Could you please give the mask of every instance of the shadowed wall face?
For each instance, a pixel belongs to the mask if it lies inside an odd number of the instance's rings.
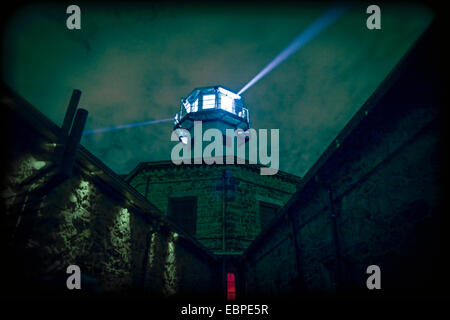
[[[443,191],[447,184],[443,176],[447,164],[442,157],[444,105],[442,100],[443,85],[438,73],[441,67],[438,53],[440,41],[435,24],[421,40],[393,76],[360,111],[349,127],[348,135],[332,145],[318,169],[303,179],[302,186],[290,202],[291,206],[285,208],[291,219],[283,219],[263,237],[254,242],[246,254],[249,295],[266,294],[278,296],[295,292],[314,293],[348,293],[369,297],[379,294],[384,297],[400,298],[439,297],[445,289],[442,278],[444,254],[442,216],[447,213]],[[367,290],[366,282],[369,276],[366,271],[371,264],[381,268],[381,290]]]
[[[82,30],[69,30],[65,27],[66,5],[30,5],[18,11],[9,21],[3,37],[3,80],[58,124],[62,123],[67,102],[73,89],[79,87],[83,92],[79,106],[90,110],[86,130],[172,117],[179,109],[179,100],[197,87],[220,84],[236,91],[244,85],[316,19],[330,8],[332,4],[267,7],[220,5],[174,7],[158,5],[113,3],[106,6],[99,4],[82,4]],[[255,128],[280,128],[280,169],[302,177],[336,135],[365,101],[430,22],[433,15],[427,8],[402,3],[382,6],[382,30],[370,31],[365,27],[366,7],[356,5],[244,94]],[[127,173],[142,161],[169,160],[172,145],[170,141],[171,123],[161,123],[152,125],[84,136],[81,143],[118,173]]]

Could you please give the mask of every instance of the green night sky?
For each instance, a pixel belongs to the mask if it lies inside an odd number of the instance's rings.
[[[9,21],[3,35],[3,78],[6,83],[60,126],[72,91],[76,87],[83,91],[80,106],[90,111],[86,129],[91,129],[171,117],[179,110],[179,101],[197,87],[221,84],[236,91],[241,88],[311,23],[335,4],[259,7],[215,4],[163,6],[140,3],[135,5],[115,3],[89,4],[79,3],[82,14],[82,30],[66,29],[66,4],[34,5],[22,8]],[[431,22],[433,14],[426,6],[402,4],[382,5],[382,30],[369,31],[366,27],[366,5],[355,5],[337,21],[250,89],[243,94],[254,128],[280,128],[280,170],[303,176]],[[173,144],[170,140],[171,122],[98,134],[83,137],[82,144],[119,174],[127,173],[142,161],[169,160]]]

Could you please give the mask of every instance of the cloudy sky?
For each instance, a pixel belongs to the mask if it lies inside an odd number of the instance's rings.
[[[3,35],[3,80],[57,124],[61,125],[72,90],[76,88],[83,91],[80,106],[90,111],[86,130],[171,117],[179,110],[179,101],[197,87],[221,84],[238,92],[243,86],[319,16],[336,4],[330,3],[276,6],[220,5],[187,5],[115,4],[81,4],[81,30],[67,30],[66,25],[66,5],[49,4],[24,7],[11,16]],[[366,6],[355,5],[328,28],[243,94],[254,128],[280,128],[280,170],[303,176],[431,22],[434,13],[424,6],[403,4],[381,5],[382,29],[371,31],[366,28]],[[127,173],[142,161],[169,160],[172,146],[170,140],[171,122],[83,136],[82,144],[119,174]]]

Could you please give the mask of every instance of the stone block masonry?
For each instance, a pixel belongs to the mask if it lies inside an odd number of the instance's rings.
[[[246,271],[247,295],[256,296],[263,294],[275,297],[285,297],[293,294],[318,295],[350,294],[360,297],[371,296],[366,284],[368,265],[379,265],[381,272],[381,297],[439,297],[443,290],[443,235],[442,216],[444,212],[443,184],[447,182],[441,177],[446,170],[443,160],[443,105],[439,98],[440,88],[433,64],[436,41],[431,33],[427,33],[349,123],[302,180],[298,190],[281,211],[280,217],[253,242],[241,259]]]
[[[196,230],[195,237],[206,247],[216,253],[221,253],[225,252],[237,254],[242,253],[261,230],[260,211],[260,200],[282,207],[295,191],[300,178],[281,172],[273,176],[263,176],[259,174],[259,165],[206,165],[174,165],[170,160],[162,162],[148,162],[139,164],[126,179],[132,185],[160,210],[168,216],[170,198],[194,197],[197,199],[196,214]]]

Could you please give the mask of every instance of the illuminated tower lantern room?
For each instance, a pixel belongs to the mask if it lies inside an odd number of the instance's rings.
[[[186,144],[188,140],[186,136],[186,130],[190,133],[192,140],[195,139],[194,134],[194,121],[202,121],[202,131],[212,128],[220,130],[225,138],[227,128],[228,129],[236,130],[241,129],[244,131],[248,130],[250,126],[248,109],[244,108],[242,97],[231,91],[221,86],[197,88],[186,98],[181,98],[180,111],[175,115],[174,122],[174,130],[176,130],[180,141]]]

